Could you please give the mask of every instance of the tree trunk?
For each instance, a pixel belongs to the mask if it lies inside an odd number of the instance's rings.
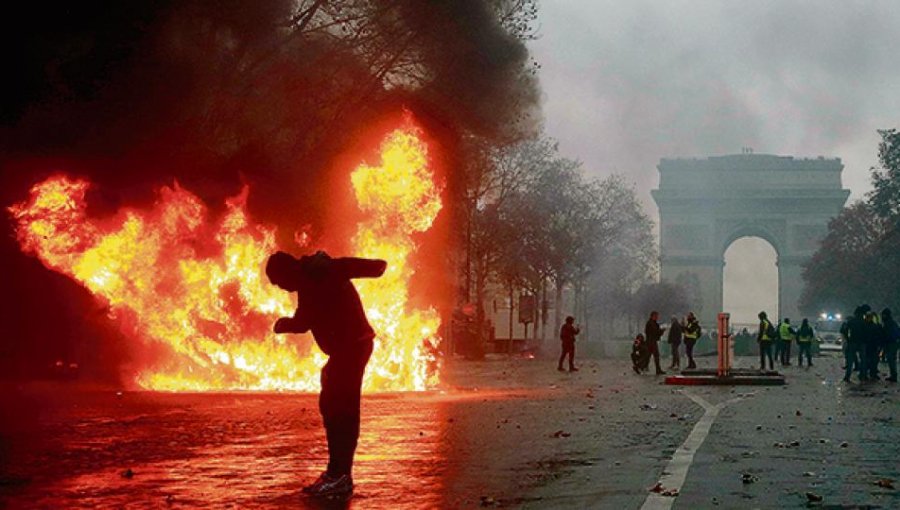
[[[515,308],[514,303],[514,291],[513,284],[510,280],[508,283],[509,308],[508,331],[508,339],[507,354],[512,353],[513,349],[513,341],[514,321],[513,317]]]
[[[563,282],[559,279],[555,279],[554,283],[555,289],[554,302],[555,300],[554,313],[554,332],[558,332],[561,328],[562,324],[562,313],[563,297],[562,293],[563,289]]]

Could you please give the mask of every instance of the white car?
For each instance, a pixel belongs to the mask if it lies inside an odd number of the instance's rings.
[[[842,337],[838,334],[830,332],[826,332],[817,337],[820,351],[841,352],[842,350]]]

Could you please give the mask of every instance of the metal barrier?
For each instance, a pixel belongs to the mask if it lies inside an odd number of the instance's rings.
[[[734,347],[730,330],[730,313],[719,313],[717,322],[718,328],[717,348],[718,356],[718,361],[717,376],[722,377],[730,375],[734,355],[733,352]]]

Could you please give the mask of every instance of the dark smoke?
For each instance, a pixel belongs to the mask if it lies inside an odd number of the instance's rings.
[[[3,49],[8,91],[0,107],[0,202],[5,207],[24,198],[30,186],[57,171],[89,177],[96,185],[90,198],[93,215],[106,215],[125,205],[142,207],[154,201],[156,188],[176,180],[216,209],[245,184],[250,186],[249,208],[257,221],[279,225],[280,240],[287,244],[297,228],[310,224],[315,243],[340,252],[353,220],[334,208],[350,201],[347,175],[361,156],[370,155],[377,141],[407,107],[427,130],[451,195],[458,187],[459,139],[473,135],[505,144],[530,132],[535,122],[538,95],[524,44],[517,35],[527,18],[507,17],[510,1],[295,2],[291,1],[175,2],[150,1],[75,3],[59,8],[30,4],[5,20]],[[6,221],[0,263],[5,272],[0,318],[5,337],[0,347],[0,376],[31,376],[56,357],[80,361],[85,372],[110,380],[127,354],[127,339],[117,338],[99,305],[80,287],[20,253]],[[351,13],[368,23],[365,30],[353,22],[331,25],[329,21]],[[425,244],[425,253],[439,253],[440,241]],[[451,228],[447,214],[442,229]]]

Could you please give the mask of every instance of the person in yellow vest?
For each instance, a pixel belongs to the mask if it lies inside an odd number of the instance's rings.
[[[775,329],[771,323],[767,318],[766,312],[762,311],[757,315],[760,320],[757,340],[759,345],[760,361],[760,371],[765,370],[765,359],[768,358],[770,371],[774,369],[774,364],[772,352],[772,345],[775,335]]]
[[[790,366],[791,364],[790,358],[791,348],[791,342],[796,338],[796,331],[790,324],[790,319],[785,317],[779,327],[779,336],[782,343],[781,348],[781,362],[783,366]]]
[[[814,338],[814,332],[812,328],[809,324],[808,319],[804,318],[800,327],[797,332],[797,339],[799,352],[798,357],[798,366],[802,368],[803,357],[805,353],[808,363],[808,367],[812,367],[811,357],[812,349],[812,345]]]
[[[688,359],[688,369],[693,369],[697,367],[693,357],[693,350],[695,345],[702,333],[702,329],[694,313],[693,312],[689,312],[686,319],[686,323],[683,329],[683,336],[685,344],[686,355]]]

